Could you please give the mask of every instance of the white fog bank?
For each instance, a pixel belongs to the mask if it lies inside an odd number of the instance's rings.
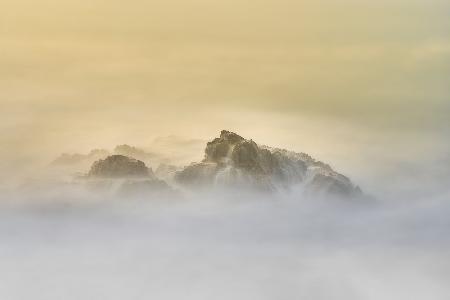
[[[75,205],[67,200],[65,205],[43,204],[2,207],[0,221],[0,299],[74,299],[291,299],[396,300],[449,299],[450,262],[449,257],[450,239],[448,234],[450,203],[444,199],[424,201],[400,201],[388,204],[381,201],[363,204],[347,202],[301,200],[292,196],[272,198],[255,198],[223,195],[160,201],[144,201],[100,199]]]

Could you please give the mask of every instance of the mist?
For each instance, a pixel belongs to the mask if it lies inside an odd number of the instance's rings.
[[[447,299],[449,295],[450,264],[448,258],[450,243],[448,236],[450,206],[447,194],[442,190],[441,197],[427,198],[403,198],[399,192],[397,202],[381,199],[359,200],[304,197],[297,191],[268,195],[227,190],[163,197],[149,197],[145,195],[123,196],[89,189],[82,185],[49,185],[15,190],[2,196],[0,215],[0,299],[146,299],[150,298],[167,299],[290,299],[295,298],[318,299]]]
[[[327,161],[353,178],[370,197],[366,199],[343,199],[306,197],[295,189],[283,193],[269,194],[229,190],[222,190],[199,193],[182,192],[173,195],[117,194],[110,190],[99,190],[73,180],[74,172],[66,167],[55,170],[49,165],[60,150],[55,147],[42,156],[36,155],[28,167],[31,171],[3,169],[4,178],[16,178],[2,187],[0,206],[0,298],[5,299],[169,299],[347,299],[447,299],[449,295],[450,266],[449,261],[450,240],[448,236],[450,205],[449,174],[447,145],[425,131],[397,139],[399,135],[351,128],[347,123],[311,118],[302,120],[271,118],[263,118],[279,125],[270,131],[252,131],[258,142],[305,150]],[[145,150],[156,155],[150,159],[156,168],[158,161],[183,165],[201,158],[205,138],[171,136],[149,137],[146,146],[143,139],[136,139]],[[303,138],[293,139],[296,135],[286,130],[294,123],[301,124]],[[88,153],[89,147],[73,147],[71,153]],[[114,144],[102,143],[99,148],[112,149]],[[87,172],[88,166],[83,166],[75,171]],[[326,134],[311,139],[318,131]],[[264,117],[247,114],[248,119]],[[284,133],[278,136],[272,135],[275,131]],[[417,143],[418,138],[429,143]]]
[[[3,169],[3,177],[16,180],[2,186],[0,208],[0,298],[5,299],[184,299],[356,299],[448,299],[450,292],[449,234],[450,193],[447,144],[425,131],[397,139],[399,135],[349,127],[347,123],[312,118],[299,120],[247,114],[247,120],[264,118],[279,126],[265,131],[252,130],[257,142],[278,145],[308,152],[350,175],[370,198],[366,199],[343,199],[306,197],[296,189],[276,194],[252,193],[239,190],[220,190],[198,193],[181,191],[174,195],[118,194],[111,190],[99,190],[75,181],[73,172],[88,172],[88,165],[71,170],[66,167],[54,170],[50,163],[63,151],[55,146],[32,159],[28,167],[30,171]],[[154,169],[159,161],[183,166],[202,157],[205,139],[170,135],[129,141],[125,135],[124,142],[138,141],[147,152],[156,155],[151,158]],[[94,148],[113,149],[114,143],[98,143],[91,147],[73,147],[69,153],[87,153]],[[301,125],[300,139],[294,139],[300,134],[287,131],[294,124]],[[312,139],[319,132],[325,133]]]
[[[85,299],[236,299],[379,300],[450,299],[450,121],[450,83],[450,1],[438,0],[309,0],[211,1],[195,0],[109,1],[1,0],[0,27],[0,299],[72,300]],[[155,174],[162,163],[179,170],[203,159],[205,144],[224,129],[239,133],[257,143],[309,154],[351,179],[363,191],[363,199],[306,196],[299,187],[275,193],[252,192],[242,189],[218,189],[196,192],[176,186],[170,193],[119,193],[120,179],[102,186],[85,178],[93,162],[100,158],[92,150],[113,154],[118,145],[134,146]],[[56,164],[59,159],[76,163]]]

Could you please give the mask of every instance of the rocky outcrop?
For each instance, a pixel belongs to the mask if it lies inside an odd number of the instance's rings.
[[[117,191],[121,194],[152,195],[161,195],[167,192],[171,195],[174,186],[192,190],[201,189],[232,189],[244,191],[280,192],[293,190],[299,191],[305,195],[335,195],[348,198],[362,195],[361,190],[351,182],[349,178],[333,170],[329,165],[314,159],[307,154],[301,153],[260,145],[235,133],[223,130],[219,136],[206,144],[203,161],[181,168],[170,164],[160,163],[154,174],[151,168],[147,167],[146,163],[136,157],[149,158],[153,155],[132,146],[125,145],[117,146],[113,152],[118,153],[126,153],[137,157],[119,154],[111,155],[93,162],[87,175],[79,177],[88,184],[101,189]],[[91,152],[88,157],[107,155],[107,151],[100,150]],[[78,156],[71,157],[67,156],[68,161],[79,160]]]
[[[306,154],[293,152],[287,150],[258,145],[252,140],[248,140],[232,132],[223,130],[219,137],[207,143],[203,162],[191,164],[176,174],[175,178],[178,183],[188,188],[197,187],[208,188],[214,186],[248,188],[267,191],[288,190],[292,188],[302,189],[305,193],[314,194],[330,194],[342,196],[354,196],[362,193],[347,177],[334,171],[329,165],[315,160]]]
[[[151,169],[146,166],[144,162],[133,158],[122,155],[111,155],[104,159],[94,162],[85,178],[88,179],[88,185],[93,191],[110,193],[113,196],[135,199],[159,199],[178,196],[175,190],[170,187],[165,181],[157,178],[153,173]]]
[[[146,166],[144,162],[133,158],[121,155],[111,155],[104,159],[99,160],[93,163],[87,177],[108,178],[115,178],[138,177],[153,177],[152,171]]]

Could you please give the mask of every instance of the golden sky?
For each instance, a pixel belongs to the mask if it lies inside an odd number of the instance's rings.
[[[258,1],[216,0],[132,0],[128,1],[106,0],[1,0],[0,16],[0,139],[3,155],[23,162],[39,153],[47,153],[49,157],[64,151],[81,151],[126,142],[143,146],[155,137],[172,134],[209,139],[223,128],[234,130],[259,141],[324,156],[344,165],[346,155],[355,156],[361,148],[370,149],[372,145],[381,151],[389,145],[398,145],[397,150],[411,149],[415,158],[428,151],[448,149],[450,102],[450,2],[445,0],[334,0],[262,0]],[[374,153],[361,155],[358,163]]]

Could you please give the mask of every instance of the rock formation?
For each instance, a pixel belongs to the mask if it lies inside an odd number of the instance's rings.
[[[213,186],[245,188],[267,191],[273,191],[288,190],[292,188],[302,189],[305,193],[320,194],[330,194],[342,196],[355,196],[361,193],[358,187],[354,186],[348,178],[336,172],[328,165],[315,160],[306,154],[293,152],[287,150],[258,145],[254,141],[245,139],[235,133],[223,130],[220,136],[207,144],[203,161],[191,164],[176,174],[175,178],[178,183],[186,187],[197,187],[208,188]]]
[[[144,162],[136,159],[121,155],[111,155],[104,159],[99,160],[93,163],[87,177],[110,178],[115,178],[138,177],[153,177],[152,171],[146,166]]]
[[[194,191],[198,189],[232,189],[241,191],[282,192],[294,190],[304,195],[325,196],[332,195],[346,197],[362,196],[361,190],[351,182],[349,178],[335,171],[328,165],[314,159],[306,154],[260,145],[235,133],[223,130],[218,137],[207,143],[202,161],[182,168],[172,165],[160,163],[155,174],[139,157],[148,158],[152,155],[134,147],[123,145],[117,147],[113,152],[139,156],[135,157],[119,154],[111,155],[96,161],[92,164],[88,173],[84,178],[89,180],[90,185],[104,187],[112,187],[126,194],[131,194],[134,190],[137,194],[146,193],[161,194],[160,191],[174,191],[171,186],[180,187]],[[91,156],[108,154],[104,150],[90,153]]]
[[[152,171],[152,169],[147,167],[144,162],[133,158],[122,155],[111,155],[106,158],[93,163],[86,177],[90,188],[100,192],[111,192],[116,196],[128,198],[165,198],[177,195],[175,190],[170,187],[166,182],[157,178]]]

